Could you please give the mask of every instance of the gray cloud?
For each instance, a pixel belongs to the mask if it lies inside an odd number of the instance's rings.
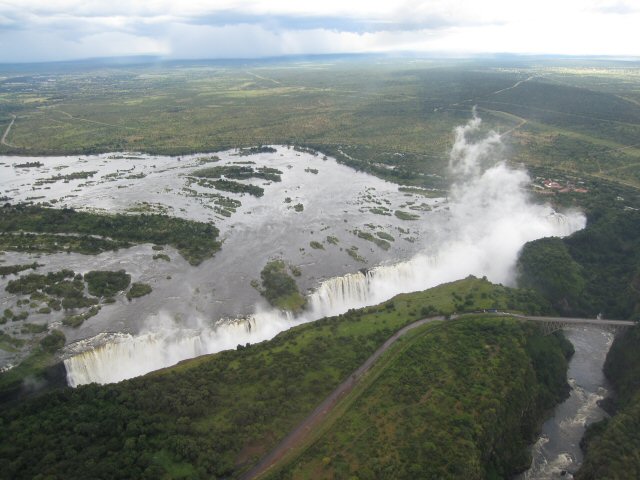
[[[0,7],[0,62],[63,59],[112,55],[148,54],[175,57],[255,57],[296,53],[325,53],[402,50],[472,52],[477,50],[550,53],[590,53],[589,48],[594,47],[593,53],[629,54],[636,50],[637,28],[630,26],[638,10],[630,2],[586,0],[584,6],[579,0],[563,0],[555,11],[561,11],[565,19],[548,15],[548,9],[556,0],[540,0],[522,3],[518,8],[503,0],[487,0],[481,3],[473,0],[404,0],[393,2],[354,0],[348,2],[333,0],[312,3],[277,0],[217,0],[213,3],[194,0],[169,1],[115,0],[3,0]],[[591,45],[593,18],[585,19],[584,12],[598,19],[598,24],[608,27],[609,34],[600,35],[611,45]],[[545,35],[541,38],[539,25],[544,24]],[[623,44],[619,39],[626,35],[630,39]],[[552,22],[557,31],[549,30]],[[619,22],[608,24],[606,19]]]

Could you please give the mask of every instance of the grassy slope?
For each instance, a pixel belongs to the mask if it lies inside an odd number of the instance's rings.
[[[398,478],[502,478],[529,465],[527,446],[543,411],[557,402],[566,392],[566,359],[562,352],[564,340],[553,336],[542,338],[533,326],[519,324],[512,319],[479,318],[459,320],[431,327],[409,341],[402,352],[391,362],[323,437],[283,471],[273,474],[270,478],[356,478],[365,479]]]
[[[421,316],[423,308],[453,311],[460,299],[468,299],[470,308],[508,307],[528,309],[534,302],[530,297],[477,279],[470,278],[424,292],[402,295],[383,305],[304,325],[278,335],[274,340],[238,350],[198,358],[170,369],[114,385],[82,387],[45,395],[18,408],[3,412],[0,434],[0,475],[4,478],[33,478],[37,473],[75,478],[97,476],[104,478],[161,478],[180,478],[192,475],[209,478],[234,476],[252,465],[313,409],[315,405],[356,368],[394,331]]]

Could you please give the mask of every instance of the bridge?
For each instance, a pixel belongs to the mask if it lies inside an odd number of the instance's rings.
[[[273,471],[275,465],[282,462],[285,457],[295,455],[295,449],[309,440],[312,432],[316,431],[343,397],[349,393],[371,368],[382,354],[386,351],[399,339],[412,329],[430,322],[446,320],[444,316],[434,316],[421,319],[407,325],[396,332],[386,341],[355,371],[348,377],[304,420],[293,430],[267,455],[252,468],[241,476],[240,480],[253,480],[263,476],[268,471]],[[543,323],[543,331],[545,335],[567,328],[583,326],[594,326],[616,332],[621,329],[630,328],[636,324],[632,321],[577,318],[528,316],[493,310],[481,312],[465,313],[451,315],[449,319],[463,318],[484,313],[528,321]]]
[[[615,334],[620,331],[634,326],[636,322],[627,320],[615,320],[561,317],[546,317],[530,316],[502,313],[504,315],[524,320],[542,323],[542,327],[545,335],[548,335],[556,331],[568,328],[580,326],[595,326],[611,332]]]

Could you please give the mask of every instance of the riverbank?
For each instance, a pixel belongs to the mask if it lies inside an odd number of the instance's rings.
[[[575,478],[579,480],[595,480],[603,478],[627,478],[631,479],[640,478],[640,353],[638,346],[640,339],[640,329],[637,325],[616,338],[607,357],[604,367],[604,373],[613,386],[614,394],[608,405],[612,413],[612,417],[592,425],[587,432],[583,445],[585,449],[585,462]]]

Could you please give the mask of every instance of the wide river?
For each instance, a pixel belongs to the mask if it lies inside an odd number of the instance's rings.
[[[246,156],[237,150],[179,157],[132,154],[105,154],[92,156],[31,158],[0,157],[0,193],[10,202],[38,202],[100,212],[157,212],[195,220],[213,222],[219,229],[223,248],[212,258],[193,268],[172,247],[164,250],[170,261],[153,257],[157,253],[149,243],[93,256],[70,253],[40,254],[7,251],[0,260],[5,265],[39,262],[41,273],[68,268],[83,274],[91,270],[126,270],[135,282],[148,283],[154,291],[131,302],[122,295],[76,329],[60,325],[64,312],[38,313],[39,305],[4,291],[12,276],[0,280],[0,309],[29,310],[28,321],[63,329],[68,341],[64,357],[70,385],[114,382],[171,365],[183,359],[268,339],[293,325],[383,301],[399,293],[421,290],[471,275],[484,276],[495,283],[512,284],[518,252],[526,242],[543,237],[568,235],[586,225],[582,212],[555,212],[550,205],[532,201],[528,193],[530,179],[524,170],[510,167],[493,154],[500,138],[493,134],[484,139],[467,140],[465,134],[478,127],[476,122],[457,132],[450,173],[453,183],[449,192],[407,189],[343,165],[330,158],[284,146],[272,145],[272,150]],[[309,300],[309,308],[296,318],[270,308],[253,286],[266,262],[279,257],[299,271],[296,281]],[[276,169],[282,173],[280,182],[254,178],[240,181],[264,188],[264,196],[256,197],[220,191],[197,183],[192,175],[197,169],[220,165]],[[0,353],[0,368],[18,362],[25,350]],[[18,338],[25,338],[19,322],[7,322],[0,330]]]

